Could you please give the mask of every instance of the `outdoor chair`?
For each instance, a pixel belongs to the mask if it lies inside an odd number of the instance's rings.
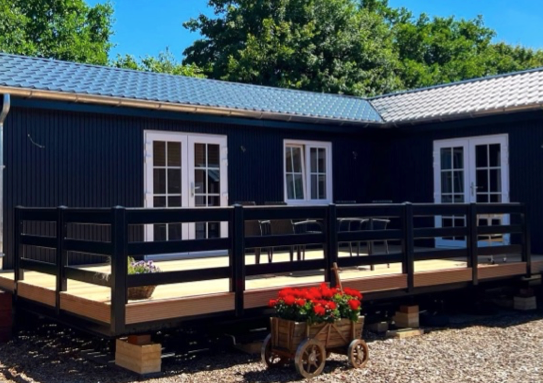
[[[246,220],[244,225],[245,231],[245,236],[247,237],[260,236],[264,235],[269,234],[270,231],[268,227],[270,223],[265,221],[251,220]],[[261,248],[254,248],[255,258],[255,263],[258,264],[260,263],[260,258],[262,250]],[[256,205],[255,201],[243,201],[234,203],[244,206],[254,206]],[[267,252],[268,258],[268,262],[271,262],[272,255],[271,254],[271,248],[266,248],[268,249],[263,249]]]
[[[294,232],[291,220],[285,219],[273,219],[268,221],[269,229],[271,235],[278,235],[293,234]],[[287,206],[286,202],[282,201],[266,201],[264,205],[271,206]],[[290,261],[293,261],[294,257],[294,246],[288,246],[289,251]],[[269,250],[271,251],[270,260],[273,256],[274,249],[272,248]]]
[[[338,231],[343,232],[356,231],[361,229],[361,222],[363,221],[350,218],[338,218]],[[349,248],[349,253],[352,258],[353,252],[353,242],[343,242],[338,244],[338,247],[341,247],[342,244],[347,244]],[[356,201],[352,200],[348,200],[344,201],[336,201],[336,204],[356,204]],[[359,255],[360,242],[356,242],[357,250],[357,255]]]
[[[388,225],[391,221],[389,219],[381,218],[373,218],[368,221],[367,228],[369,230],[386,230]],[[370,241],[367,243],[368,249],[368,255],[373,255],[375,243],[379,241]],[[389,254],[389,249],[388,240],[382,240],[384,245],[386,254]],[[372,265],[370,270],[374,270],[374,265]],[[391,264],[387,263],[387,267],[389,268]]]

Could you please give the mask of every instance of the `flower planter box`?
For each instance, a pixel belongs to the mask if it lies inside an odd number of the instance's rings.
[[[264,342],[261,352],[262,358],[268,367],[287,364],[290,360],[294,359],[296,370],[306,378],[311,378],[321,373],[324,368],[325,360],[329,353],[333,352],[347,355],[354,368],[362,368],[368,360],[368,349],[366,343],[360,339],[365,318],[361,316],[357,322],[344,319],[330,323],[324,323],[309,325],[305,322],[299,322],[273,317],[271,319],[271,332]]]

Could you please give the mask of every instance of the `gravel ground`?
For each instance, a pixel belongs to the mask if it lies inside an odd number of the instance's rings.
[[[371,334],[364,334],[370,349],[370,360],[366,368],[357,370],[348,367],[346,356],[333,355],[328,359],[323,374],[311,381],[318,382],[370,382],[374,383],[441,382],[512,382],[516,383],[543,382],[543,310],[530,313],[506,311],[487,318],[462,316],[450,318],[452,325],[446,329],[431,329],[423,336],[404,339],[383,339]],[[58,326],[49,324],[37,330],[20,330],[14,340],[0,346],[0,381],[19,383],[42,382],[85,383],[135,382],[141,381],[138,376],[107,363],[104,358],[90,358],[84,350],[93,347],[98,347],[96,341]],[[218,346],[214,353],[205,352],[163,359],[163,373],[147,381],[151,383],[196,382],[288,382],[301,380],[292,366],[267,371],[256,355],[250,355]]]

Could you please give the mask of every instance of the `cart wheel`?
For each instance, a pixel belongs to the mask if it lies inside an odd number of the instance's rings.
[[[268,368],[272,368],[277,367],[284,366],[288,364],[288,359],[280,356],[273,352],[271,342],[271,333],[265,339],[262,345],[261,350],[261,358]]]
[[[323,370],[325,365],[326,353],[325,349],[321,342],[311,339],[306,339],[297,348],[294,361],[297,372],[306,378],[311,378],[320,374]]]
[[[354,339],[350,344],[348,348],[348,357],[350,362],[354,368],[363,368],[366,364],[369,358],[369,350],[367,344],[363,340],[359,339]]]

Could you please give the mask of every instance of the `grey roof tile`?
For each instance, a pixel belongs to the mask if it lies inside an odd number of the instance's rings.
[[[0,53],[0,87],[4,86],[69,93],[76,93],[107,97],[114,97],[201,106],[282,114],[289,116],[302,116],[361,122],[382,123],[381,117],[368,101],[362,98],[284,89],[221,81],[136,71],[38,58],[27,57]]]
[[[543,68],[496,76],[465,81],[375,97],[369,100],[386,122],[394,123],[419,121],[435,118],[452,118],[483,111],[488,112],[496,111],[514,107],[533,106],[543,105]]]

